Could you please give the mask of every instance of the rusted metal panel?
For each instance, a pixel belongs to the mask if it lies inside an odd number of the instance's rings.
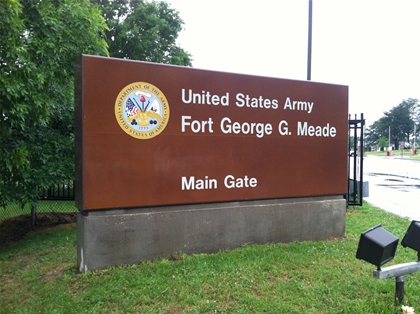
[[[348,86],[206,71],[189,68],[83,55],[77,63],[76,88],[76,139],[77,203],[80,210],[87,210],[179,204],[328,195],[345,195],[347,191],[347,140]]]

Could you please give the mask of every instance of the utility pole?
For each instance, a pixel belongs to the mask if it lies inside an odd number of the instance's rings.
[[[416,155],[416,122],[414,122],[414,132],[413,136],[414,134],[413,143],[412,154],[415,155]]]
[[[389,138],[387,152],[387,156],[392,156],[392,152],[390,140],[391,136],[391,130],[389,125]]]

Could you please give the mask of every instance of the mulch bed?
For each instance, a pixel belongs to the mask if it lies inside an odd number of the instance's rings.
[[[0,223],[0,248],[6,247],[8,245],[15,242],[19,241],[24,238],[27,233],[32,231],[36,231],[46,229],[58,225],[63,224],[76,223],[76,213],[67,213],[53,212],[51,213],[38,213],[36,217],[36,221],[35,225],[31,225],[31,214],[23,215],[7,219],[1,222]]]

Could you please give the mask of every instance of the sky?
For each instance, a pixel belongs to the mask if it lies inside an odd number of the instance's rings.
[[[420,0],[313,0],[311,80],[317,82],[345,85],[349,86],[349,114],[359,116],[362,112],[368,126],[382,117],[385,112],[400,104],[404,99],[413,98],[420,99]],[[172,8],[178,9],[180,18],[184,21],[183,30],[179,33],[178,42],[179,46],[192,55],[193,67],[199,69],[298,80],[307,80],[309,0],[168,0]]]

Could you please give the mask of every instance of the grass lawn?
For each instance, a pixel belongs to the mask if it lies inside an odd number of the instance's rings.
[[[401,157],[408,158],[411,160],[420,160],[420,156],[419,154],[413,155],[411,149],[406,149],[404,150],[393,150],[392,152],[392,156],[397,157]],[[387,156],[387,152],[385,151],[379,151],[381,152],[376,151],[370,152],[366,151],[365,154],[365,156]]]
[[[0,250],[0,313],[288,313],[401,313],[401,305],[395,305],[395,283],[394,279],[378,280],[372,278],[374,266],[355,258],[357,246],[361,232],[380,223],[389,231],[401,239],[411,222],[366,204],[362,207],[350,208],[347,213],[346,233],[342,237],[318,242],[300,242],[259,245],[245,245],[241,248],[210,254],[185,255],[180,253],[171,259],[161,259],[134,265],[119,266],[83,274],[76,274],[76,230],[74,224],[63,225],[52,229],[31,233],[22,240]],[[406,275],[404,305],[409,305],[420,311],[420,274]],[[417,253],[399,245],[396,257],[389,265],[417,260]]]

